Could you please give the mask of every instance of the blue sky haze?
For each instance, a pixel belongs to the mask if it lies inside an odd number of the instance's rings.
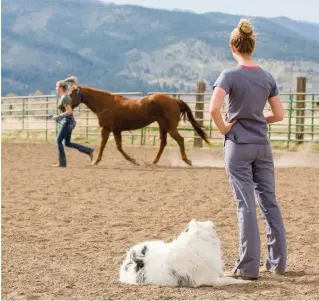
[[[319,23],[319,0],[218,0],[220,1],[212,0],[111,0],[113,1],[105,0],[101,0],[106,3],[111,2],[117,4],[132,4],[155,8],[168,9],[173,9],[190,10],[198,13],[209,12],[220,12],[232,14],[255,16],[272,17],[285,16],[293,19]]]

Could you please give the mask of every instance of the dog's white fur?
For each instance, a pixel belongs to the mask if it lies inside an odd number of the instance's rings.
[[[125,259],[120,268],[120,281],[124,283],[133,284],[150,284],[174,287],[181,286],[188,287],[211,286],[217,286],[246,283],[249,281],[240,280],[224,276],[220,241],[215,230],[214,224],[210,221],[204,222],[199,222],[194,219],[188,224],[188,229],[179,235],[178,238],[171,243],[166,243],[162,241],[149,241],[142,243],[136,245],[129,250]]]

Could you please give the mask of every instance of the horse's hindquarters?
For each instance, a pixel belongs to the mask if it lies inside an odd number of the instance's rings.
[[[158,93],[151,96],[150,99],[151,100],[150,107],[152,114],[160,124],[161,125],[164,121],[167,128],[168,129],[175,129],[178,125],[180,118],[181,113],[178,102],[173,98],[167,95],[162,94]]]

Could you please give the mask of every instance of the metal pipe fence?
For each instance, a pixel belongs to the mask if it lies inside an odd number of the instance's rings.
[[[2,139],[16,140],[43,141],[53,141],[59,129],[59,124],[49,119],[48,115],[57,113],[57,104],[58,98],[54,95],[37,96],[5,97],[0,98],[2,106],[1,111]],[[272,142],[284,142],[288,149],[291,143],[301,143],[306,142],[319,143],[319,99],[319,94],[297,93],[284,93],[280,95],[284,104],[285,114],[284,121],[269,125],[269,137]],[[201,121],[210,138],[214,141],[221,141],[221,136],[218,131],[211,118],[208,109],[211,93],[196,93],[169,92],[165,93],[179,99],[183,99],[191,108],[194,114],[198,100],[196,102],[196,96],[201,95],[202,99],[203,109],[195,112],[201,112],[203,117],[196,120]],[[74,110],[74,115],[77,121],[77,125],[73,133],[73,138],[88,141],[96,140],[100,135],[98,121],[94,113],[93,113],[82,104]],[[147,127],[140,130],[124,132],[123,136],[127,143],[138,145],[156,145],[158,142],[158,125],[155,123]],[[181,121],[179,126],[179,130],[184,138],[189,142],[193,142],[195,138],[194,130],[189,123],[185,123]],[[135,98],[144,96],[143,92],[127,92],[125,93],[113,93],[125,96],[129,98]],[[302,108],[298,108],[297,104],[301,102],[305,103]],[[225,104],[222,109],[223,115],[226,110]],[[146,95],[151,95],[157,92],[151,92]],[[300,101],[300,95],[305,96]],[[301,133],[304,139],[299,139]],[[264,110],[269,110],[268,105]]]

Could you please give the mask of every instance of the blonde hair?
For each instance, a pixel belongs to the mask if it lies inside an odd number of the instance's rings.
[[[242,54],[252,54],[255,48],[256,43],[255,34],[254,30],[249,20],[245,19],[241,19],[237,27],[232,32],[230,36],[230,44],[235,47],[238,52]]]
[[[63,91],[66,91],[67,89],[67,83],[63,80],[59,80],[58,82],[57,80],[57,85],[63,89]]]

